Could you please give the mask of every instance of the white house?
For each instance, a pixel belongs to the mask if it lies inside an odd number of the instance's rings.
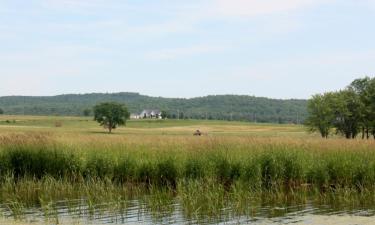
[[[143,110],[139,116],[139,118],[149,118],[162,119],[161,112],[160,110],[154,110],[146,109],[144,110]]]
[[[139,114],[135,114],[133,112],[130,116],[130,119],[140,119],[140,115]]]

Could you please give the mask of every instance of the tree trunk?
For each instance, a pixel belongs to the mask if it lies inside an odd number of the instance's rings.
[[[365,139],[365,129],[366,128],[362,127],[362,139]]]
[[[112,132],[112,126],[113,128],[112,123],[110,123],[108,124],[108,128],[110,135]]]

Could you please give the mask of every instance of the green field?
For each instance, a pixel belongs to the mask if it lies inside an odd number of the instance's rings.
[[[138,134],[143,135],[147,134],[160,135],[191,135],[198,128],[207,135],[226,135],[249,136],[292,136],[313,137],[317,135],[307,133],[305,128],[301,125],[270,124],[228,121],[200,120],[130,120],[125,127],[120,127],[114,133],[118,135],[129,134]],[[59,133],[64,132],[68,133],[77,132],[81,134],[100,133],[107,132],[102,128],[90,117],[70,117],[24,116],[0,116],[0,132],[16,131],[46,132]],[[59,123],[62,127],[55,127]]]
[[[342,138],[322,139],[318,135],[306,132],[305,127],[294,125],[257,124],[239,122],[191,120],[140,120],[128,121],[127,126],[115,130],[113,134],[109,134],[90,118],[70,117],[0,116],[0,203],[6,205],[16,219],[21,218],[27,208],[39,207],[43,210],[61,200],[84,199],[94,212],[99,209],[95,207],[109,201],[119,207],[130,199],[143,199],[151,211],[167,211],[163,207],[176,199],[183,208],[186,217],[218,216],[223,208],[230,206],[240,215],[246,215],[250,206],[262,204],[266,201],[270,204],[281,204],[310,201],[323,202],[348,203],[352,206],[372,206],[375,201],[375,142],[371,140],[347,140]],[[191,135],[197,128],[205,134],[199,137]]]

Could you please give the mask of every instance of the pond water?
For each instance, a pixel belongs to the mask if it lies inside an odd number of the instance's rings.
[[[22,209],[22,213],[15,211],[15,209],[4,204],[0,206],[0,211],[2,215],[0,218],[0,224],[98,224],[253,224],[257,225],[270,224],[301,224],[312,225],[335,224],[339,225],[346,224],[350,225],[359,224],[375,224],[375,210],[361,209],[334,209],[328,205],[319,205],[308,203],[283,207],[279,207],[263,205],[251,208],[245,213],[239,213],[229,208],[220,209],[218,214],[198,214],[190,213],[188,216],[181,205],[175,200],[157,209],[152,209],[140,200],[132,200],[125,202],[113,204],[109,204],[93,205],[84,200],[75,200],[71,201],[61,201],[45,206],[42,208],[38,207]]]

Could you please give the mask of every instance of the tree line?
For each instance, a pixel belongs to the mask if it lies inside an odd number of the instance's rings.
[[[328,138],[332,133],[341,135],[349,139],[357,138],[360,135],[362,139],[368,139],[372,136],[375,140],[375,78],[366,77],[364,78],[360,78],[355,80],[343,90],[321,94],[316,94],[308,101],[307,108],[309,115],[306,120],[305,123],[311,131],[318,131],[323,138]]]
[[[97,104],[103,102],[116,102],[126,104],[130,113],[139,113],[145,109],[158,109],[168,112],[168,118],[183,119],[196,119],[246,121],[255,122],[280,123],[302,123],[305,119],[307,115],[307,100],[300,100],[292,99],[288,100],[272,99],[259,97],[240,95],[214,95],[187,99],[183,98],[171,98],[153,97],[132,93],[123,92],[125,93],[103,93],[81,94],[63,95],[43,97],[44,96],[34,97],[14,96],[0,97],[0,107],[4,110],[4,114],[24,115],[49,115],[72,116],[93,116],[92,108]]]

